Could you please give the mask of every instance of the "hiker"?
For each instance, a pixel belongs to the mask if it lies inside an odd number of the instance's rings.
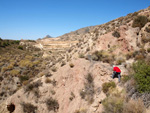
[[[121,72],[121,69],[120,71],[119,67],[113,65],[113,71],[112,78],[115,79],[113,78],[118,77],[118,82],[120,82],[121,78],[121,74],[120,76]]]

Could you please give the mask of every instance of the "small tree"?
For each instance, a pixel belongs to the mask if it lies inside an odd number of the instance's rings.
[[[150,92],[150,64],[148,64],[143,61],[138,61],[138,62],[133,64],[133,68],[135,73],[134,72],[134,77],[136,81],[138,90],[140,93],[146,92]]]

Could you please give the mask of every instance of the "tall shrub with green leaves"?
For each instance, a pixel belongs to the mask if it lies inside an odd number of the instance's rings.
[[[150,92],[150,64],[147,63],[143,61],[138,61],[138,62],[133,64],[133,69],[135,73],[134,72],[134,77],[136,81],[137,85],[137,88],[140,93],[146,92]]]

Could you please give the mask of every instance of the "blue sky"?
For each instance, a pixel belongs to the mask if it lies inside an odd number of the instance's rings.
[[[47,35],[49,35],[55,37],[59,36],[64,34],[84,27],[98,25],[105,23],[122,16],[125,16],[130,13],[146,8],[150,5],[150,0],[0,0],[0,37],[4,39],[14,39],[18,40],[23,39],[36,39],[41,38]]]

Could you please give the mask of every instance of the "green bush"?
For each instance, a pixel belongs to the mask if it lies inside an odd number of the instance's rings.
[[[133,64],[133,69],[135,73],[134,72],[134,77],[136,81],[137,85],[138,92],[142,93],[145,92],[150,92],[150,64],[147,63],[143,61],[138,61],[138,62]]]
[[[138,17],[134,19],[132,26],[132,27],[136,28],[134,27],[139,27],[140,28],[144,27],[147,22],[148,22],[148,18],[145,16],[138,16]]]
[[[115,82],[111,81],[112,82],[106,82],[102,84],[102,89],[104,93],[107,93],[108,92],[110,88],[115,88],[116,86]]]

